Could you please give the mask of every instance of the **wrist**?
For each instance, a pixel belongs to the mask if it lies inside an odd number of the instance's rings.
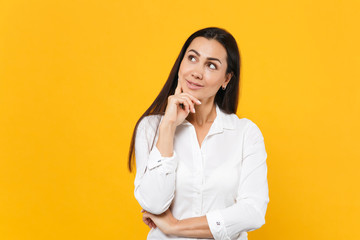
[[[175,133],[176,128],[176,124],[174,122],[168,121],[164,119],[163,119],[160,124],[159,126],[159,130],[170,131],[171,133]]]
[[[180,236],[181,228],[181,220],[179,220],[175,219],[174,222],[173,222],[168,234],[178,236]]]

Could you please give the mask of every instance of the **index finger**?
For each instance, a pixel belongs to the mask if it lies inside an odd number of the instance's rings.
[[[177,86],[175,90],[175,94],[179,94],[182,93],[182,89],[181,84],[179,78],[178,81]]]

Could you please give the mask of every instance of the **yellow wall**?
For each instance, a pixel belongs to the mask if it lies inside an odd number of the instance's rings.
[[[249,234],[250,240],[360,239],[358,228],[360,209],[359,177],[360,159],[360,97],[359,70],[360,66],[358,1],[293,0],[193,1],[121,1],[109,0],[87,1],[9,0],[0,2],[0,240],[56,239],[145,239],[148,230],[141,220],[140,208],[133,196],[134,175],[127,172],[126,165],[129,143],[134,123],[156,96],[162,86],[183,43],[191,33],[203,27],[216,26],[228,29],[238,41],[243,62],[240,104],[237,115],[253,120],[263,132],[268,155],[270,199],[265,226]]]

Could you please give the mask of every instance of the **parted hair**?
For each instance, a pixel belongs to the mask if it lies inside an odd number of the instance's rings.
[[[232,73],[232,77],[225,90],[221,88],[217,92],[214,100],[221,110],[229,114],[236,113],[239,95],[240,75],[240,67],[241,63],[240,54],[235,38],[230,33],[224,29],[215,27],[211,27],[207,28],[201,29],[192,34],[185,42],[178,56],[162,89],[156,98],[147,110],[142,115],[137,122],[134,128],[130,144],[130,147],[128,157],[128,166],[130,173],[133,169],[135,154],[135,144],[136,132],[139,124],[142,119],[147,116],[160,114],[163,115],[167,106],[167,101],[169,96],[174,94],[177,86],[179,68],[187,49],[193,40],[197,37],[203,37],[209,40],[213,39],[217,41],[225,48],[227,55],[227,67],[226,74]]]

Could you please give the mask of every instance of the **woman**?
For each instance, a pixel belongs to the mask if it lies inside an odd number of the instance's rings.
[[[138,121],[133,134],[129,156],[130,172],[135,151],[136,163],[135,196],[142,208],[143,220],[151,229],[147,239],[184,239],[197,238],[220,239],[247,239],[247,232],[260,228],[265,222],[265,214],[269,200],[268,193],[266,154],[262,133],[255,123],[245,118],[239,119],[235,113],[237,108],[240,70],[240,59],[238,47],[233,36],[224,29],[216,28],[205,28],[194,33],[186,41],[177,59],[163,88],[153,103]]]

